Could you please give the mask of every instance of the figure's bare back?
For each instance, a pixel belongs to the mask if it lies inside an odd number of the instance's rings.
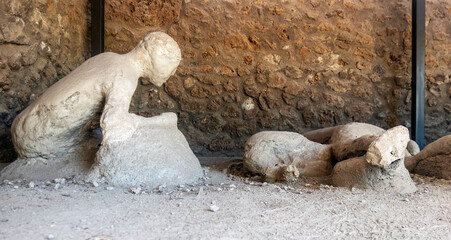
[[[111,87],[115,79],[127,77],[133,80],[139,78],[130,72],[126,56],[113,53],[104,53],[90,59],[84,63],[68,75],[53,85],[34,102],[31,104],[14,120],[12,128],[13,140],[17,150],[20,148],[19,154],[31,157],[36,154],[42,155],[42,148],[47,150],[43,152],[48,152],[67,151],[67,148],[77,143],[71,141],[78,139],[76,135],[84,134],[86,130],[86,125],[91,122],[102,109],[104,101],[105,95]]]

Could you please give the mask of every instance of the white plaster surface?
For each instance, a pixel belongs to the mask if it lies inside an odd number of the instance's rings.
[[[130,142],[141,142],[140,146],[134,145],[133,151],[135,157],[139,153],[149,155],[141,164],[159,164],[148,159],[152,157],[151,144],[160,144],[166,147],[164,159],[171,159],[171,147],[178,147],[182,145],[175,143],[186,141],[176,127],[176,116],[171,114],[147,118],[128,113],[130,102],[140,77],[148,78],[155,86],[160,86],[174,73],[181,60],[181,52],[176,42],[167,34],[160,32],[154,32],[149,34],[128,54],[103,53],[91,58],[51,87],[17,116],[12,125],[12,138],[19,159],[2,171],[1,178],[5,179],[20,176],[27,178],[43,178],[51,176],[68,177],[75,175],[83,175],[89,172],[89,167],[94,161],[95,146],[100,140],[92,136],[93,127],[100,117],[100,125],[103,135],[100,152],[97,156],[96,164],[101,164],[107,156],[112,159],[110,151],[121,155],[123,159],[108,166],[122,169],[130,152],[125,146],[132,147]],[[187,162],[194,163],[193,167],[197,169],[191,179],[183,178],[187,181],[195,181],[200,175],[200,164],[194,160],[192,151],[185,147],[173,151],[185,151]],[[174,137],[174,143],[166,139],[159,141],[167,129]],[[149,128],[153,131],[151,135],[154,139],[146,138],[139,139]],[[165,169],[160,169],[162,173],[157,178],[164,178]],[[176,156],[178,163],[186,160]],[[118,149],[104,149],[118,145]],[[162,152],[158,152],[157,157],[163,157]],[[115,174],[114,168],[109,173]],[[184,164],[178,166],[185,168]],[[133,163],[138,164],[137,160]]]

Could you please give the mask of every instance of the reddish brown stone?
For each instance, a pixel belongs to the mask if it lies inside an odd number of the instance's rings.
[[[317,30],[320,31],[325,31],[330,32],[328,31],[333,31],[334,29],[333,25],[323,22],[322,22],[318,25]]]
[[[310,108],[307,108],[306,110],[305,108],[302,114],[303,118],[305,124],[309,125],[315,123],[317,121],[317,117],[315,112]]]
[[[267,89],[260,94],[258,98],[258,102],[260,106],[260,108],[264,110],[268,110],[276,107],[283,103],[282,102],[281,94],[279,93],[275,90]]]
[[[299,60],[302,62],[306,62],[311,52],[308,48],[304,47],[303,47],[301,48],[300,48],[298,52]]]
[[[240,49],[244,50],[248,48],[247,42],[245,36],[241,34],[232,34],[228,36],[225,41],[225,46],[230,49]]]
[[[268,81],[267,83],[268,87],[281,89],[285,89],[284,88],[286,84],[287,80],[283,74],[279,73],[270,73],[268,77]]]
[[[245,90],[246,95],[256,98],[259,96],[262,91],[262,89],[255,84],[251,84],[253,85],[246,85],[244,88],[244,92]]]
[[[330,94],[326,93],[325,95],[324,93],[324,98],[327,104],[327,105],[332,106],[339,107],[337,108],[342,108],[344,106],[344,102],[343,98],[337,95]]]
[[[284,92],[293,95],[297,95],[302,89],[302,87],[295,81],[289,80],[289,82],[288,80],[284,86]]]
[[[215,114],[209,115],[199,116],[194,119],[193,124],[195,127],[203,132],[214,133],[212,134],[217,134],[221,132],[226,123],[218,114]]]
[[[269,7],[269,10],[272,15],[280,15],[284,13],[285,13],[285,8],[284,8],[280,5],[276,5]]]
[[[256,37],[258,36],[252,35],[251,36],[250,35],[248,39],[249,41],[251,46],[251,50],[254,51],[260,51],[262,46],[262,42],[261,42],[260,38]],[[253,60],[249,61],[252,62],[252,61]],[[249,65],[248,63],[247,65]]]
[[[372,60],[375,56],[376,55],[372,52],[366,49],[361,48],[357,47],[354,50],[354,56],[356,56],[362,58],[366,60]]]
[[[210,96],[214,96],[218,95],[223,91],[218,87],[212,86],[196,85],[192,88],[191,93],[191,95],[194,97],[202,98],[206,98]]]
[[[243,63],[247,65],[251,65],[253,61],[253,58],[250,56],[245,56],[243,59]]]
[[[336,92],[343,93],[348,92],[351,88],[350,82],[346,80],[334,78],[330,79],[329,79],[326,84],[329,88]]]
[[[231,92],[238,91],[238,82],[234,80],[228,80],[226,84],[224,84],[224,89],[227,91]]]

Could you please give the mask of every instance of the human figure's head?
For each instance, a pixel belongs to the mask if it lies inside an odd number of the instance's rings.
[[[161,86],[165,82],[174,74],[181,60],[181,52],[177,43],[168,34],[161,32],[151,32],[144,37],[140,42],[132,51],[139,58],[138,60],[143,69],[142,77],[149,78],[151,82],[157,86]]]

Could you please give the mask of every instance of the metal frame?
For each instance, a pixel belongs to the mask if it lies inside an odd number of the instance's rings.
[[[91,56],[94,56],[104,51],[104,0],[91,0]]]
[[[425,144],[424,137],[424,119],[425,85],[425,0],[412,0],[412,82],[411,80],[412,89],[411,124],[411,138],[419,144],[420,149],[423,149]]]

